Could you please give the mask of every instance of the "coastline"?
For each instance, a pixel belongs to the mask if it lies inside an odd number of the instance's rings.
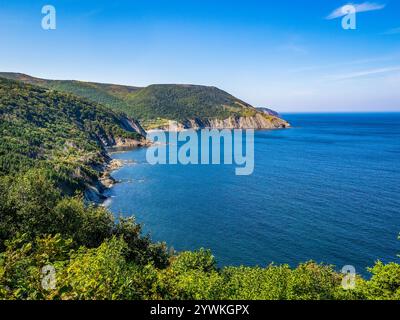
[[[173,168],[165,170],[143,165],[128,167],[111,175],[122,182],[105,194],[112,197],[108,207],[117,215],[121,212],[134,212],[139,221],[145,221],[147,230],[168,243],[173,243],[174,239],[184,239],[187,225],[193,226],[193,229],[202,230],[202,221],[208,226],[217,221],[212,210],[220,196],[210,188],[203,187],[199,192],[195,186],[200,182],[217,177],[220,185],[214,190],[224,190],[229,197],[222,199],[217,211],[218,223],[227,215],[232,218],[229,228],[238,234],[244,230],[240,227],[248,223],[249,230],[255,226],[260,240],[251,239],[251,232],[246,231],[239,236],[246,241],[246,253],[253,247],[255,254],[242,258],[237,251],[225,255],[223,245],[216,245],[213,249],[222,265],[249,263],[253,265],[261,264],[272,256],[280,261],[289,261],[293,266],[309,257],[317,261],[327,261],[327,255],[333,250],[339,253],[338,257],[328,261],[340,267],[350,262],[340,256],[340,248],[346,240],[337,245],[333,244],[325,251],[315,247],[312,237],[305,236],[307,247],[301,248],[300,253],[289,257],[283,252],[277,249],[267,249],[259,244],[271,239],[276,243],[282,240],[281,234],[272,231],[285,226],[288,220],[298,228],[304,227],[311,232],[321,232],[321,236],[326,242],[335,237],[336,230],[347,220],[342,217],[336,203],[357,219],[363,219],[363,215],[358,213],[358,204],[349,193],[344,196],[338,187],[345,180],[351,190],[359,190],[366,196],[368,190],[373,190],[373,186],[358,181],[352,178],[363,172],[372,170],[366,164],[375,163],[368,157],[360,158],[360,154],[374,155],[376,161],[380,160],[375,151],[375,142],[369,140],[381,126],[373,116],[363,114],[358,120],[353,117],[329,116],[329,123],[325,115],[310,117],[306,115],[296,115],[287,119],[295,125],[290,131],[260,130],[261,137],[255,137],[255,147],[259,153],[257,161],[258,170],[254,176],[249,179],[239,179],[230,174],[213,175],[214,170],[199,170],[190,175],[190,183],[184,184],[190,169],[183,168],[179,178],[168,181],[168,176],[177,172]],[[208,237],[200,233],[189,242],[194,243],[193,248],[226,241],[223,237],[214,243],[208,239],[210,234],[219,236],[217,226],[207,227]],[[365,276],[364,268],[373,264],[361,249],[353,262],[356,270]],[[111,156],[115,158],[144,160],[146,149],[142,149],[137,152]],[[380,167],[376,167],[378,182],[388,183],[391,173]],[[395,252],[396,240],[386,236],[387,247],[382,258],[388,259],[390,252]],[[349,156],[351,170],[347,173],[340,170],[344,154]],[[380,142],[382,137],[394,143],[395,139],[386,135],[392,128],[388,125],[376,141]],[[361,126],[370,130],[364,135],[355,137],[353,129]],[[379,191],[365,198],[380,204],[385,204],[385,200],[379,200]],[[361,237],[366,235],[353,224],[349,223],[348,228]],[[146,181],[144,185],[140,185],[133,179],[140,171],[140,178]],[[397,144],[389,144],[376,151],[392,150]],[[323,234],[324,225],[334,225],[327,235]],[[254,221],[268,221],[268,217],[275,221],[272,225],[253,222]],[[375,219],[377,211],[372,207],[366,210]],[[176,220],[185,221],[185,225],[176,227],[172,221]],[[290,197],[293,190],[299,190],[300,198]],[[323,196],[327,192],[320,187],[328,187],[329,195],[321,200],[320,192]],[[333,215],[327,216],[320,213],[324,207]],[[241,212],[248,212],[253,218],[242,217]],[[395,158],[397,153],[386,153],[387,158]],[[193,197],[198,192],[206,195],[200,199]],[[379,226],[387,226],[383,219],[378,219]],[[289,236],[284,238],[291,246],[293,242]],[[388,124],[398,123],[388,116]],[[289,234],[299,239],[303,235],[298,235],[294,232]],[[166,203],[171,199],[176,202],[172,206]],[[318,170],[323,177],[315,176],[315,170]],[[187,212],[191,212],[190,217],[186,221]],[[239,192],[244,195],[239,197],[234,195]],[[200,217],[210,217],[207,222]],[[384,181],[379,179],[381,174],[385,177]],[[175,233],[168,234],[170,227]],[[246,191],[248,186],[252,188],[251,192]],[[157,221],[167,221],[163,225]],[[299,150],[306,151],[299,155]],[[315,158],[314,154],[322,155]],[[290,209],[296,208],[297,213]],[[371,226],[374,231],[380,231]]]
[[[85,193],[85,198],[90,202],[96,205],[105,206],[110,197],[105,196],[105,192],[113,187],[120,182],[112,177],[112,173],[120,169],[130,162],[129,160],[112,159],[111,155],[115,153],[119,153],[131,151],[140,148],[146,148],[154,145],[154,142],[146,139],[141,141],[123,140],[118,139],[114,144],[115,145],[105,147],[105,164],[100,171],[100,176],[95,184],[88,184]],[[290,124],[285,127],[277,127],[261,129],[253,129],[257,131],[266,131],[288,129],[293,128]],[[159,128],[157,129],[151,129],[147,131],[147,133],[162,132],[171,132],[167,129]],[[192,130],[198,131],[202,129],[200,128],[182,128],[172,132],[178,132]]]
[[[110,175],[115,171],[121,168],[131,161],[126,160],[112,159],[111,155],[114,153],[118,153],[151,146],[152,142],[148,140],[136,141],[129,140],[122,142],[120,141],[112,146],[106,146],[104,149],[104,163],[101,168],[97,168],[99,176],[96,180],[87,182],[84,192],[84,196],[85,202],[100,206],[104,206],[104,204],[110,197],[105,196],[105,192],[119,182]]]

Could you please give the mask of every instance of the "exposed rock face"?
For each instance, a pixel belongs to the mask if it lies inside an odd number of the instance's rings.
[[[144,129],[137,120],[132,119],[128,118],[123,118],[122,120],[122,124],[124,128],[128,131],[132,131],[140,133],[142,136],[146,137],[146,132]]]
[[[258,113],[253,116],[247,117],[230,117],[226,119],[191,119],[178,123],[177,122],[176,130],[179,131],[187,129],[200,129],[204,128],[219,129],[272,129],[287,128],[291,125],[286,121],[276,116],[266,115],[262,113]],[[167,126],[159,128],[162,130],[170,130]]]
[[[122,118],[120,123],[122,128],[130,132],[135,132],[141,135],[137,139],[120,137],[103,134],[97,136],[97,138],[103,147],[103,151],[101,153],[103,164],[92,168],[99,172],[99,178],[86,178],[86,188],[84,195],[86,202],[99,204],[104,202],[107,198],[103,193],[107,188],[111,188],[116,182],[114,178],[109,174],[113,171],[123,166],[123,162],[119,160],[111,159],[108,153],[109,149],[131,149],[137,147],[147,146],[151,143],[145,138],[147,134],[145,130],[141,126],[138,121],[127,118]]]
[[[114,142],[112,146],[114,148],[132,148],[136,147],[145,146],[147,145],[147,141],[143,139],[144,140],[139,140],[127,138],[122,138],[118,137],[114,139]]]
[[[128,138],[122,138],[104,134],[100,135],[98,138],[101,142],[103,146],[108,147],[134,147],[146,145],[147,141],[146,142],[145,138],[147,134],[143,128],[138,121],[125,117],[120,119],[120,124],[122,128],[129,132],[135,132],[141,135],[143,137],[140,140]]]
[[[123,160],[113,159],[107,164],[102,176],[99,180],[100,180],[101,184],[106,188],[111,188],[116,182],[116,180],[111,176],[111,172],[117,170],[123,166]]]
[[[84,194],[84,199],[86,203],[93,204],[99,204],[106,200],[108,198],[102,194],[104,190],[104,189],[99,188],[94,185],[87,184],[86,187]]]

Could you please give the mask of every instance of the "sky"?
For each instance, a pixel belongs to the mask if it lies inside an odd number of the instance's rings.
[[[343,29],[342,24],[342,7],[350,2],[333,0],[249,0],[245,1],[205,0],[129,0],[124,1],[82,0],[11,1],[0,0],[0,71],[20,72],[48,79],[70,79],[141,86],[157,83],[186,83],[216,86],[257,107],[266,106],[282,112],[339,112],[400,111],[400,0],[357,1],[351,3],[356,10],[356,29]],[[53,5],[56,10],[56,30],[42,29],[43,5]]]

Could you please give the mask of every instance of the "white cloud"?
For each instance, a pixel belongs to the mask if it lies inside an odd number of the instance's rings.
[[[392,66],[394,67],[379,68],[375,69],[371,69],[358,72],[356,72],[340,75],[333,76],[331,79],[334,80],[346,80],[350,79],[366,77],[371,75],[384,74],[393,72],[400,71],[400,66]]]
[[[373,3],[367,2],[363,2],[365,3],[357,4],[350,3],[346,5],[351,5],[354,6],[357,13],[364,12],[372,11],[381,10],[385,8],[386,4]],[[342,8],[346,6],[345,4],[344,6],[340,7],[336,9],[325,18],[329,20],[341,17],[346,15],[346,13],[343,13]]]

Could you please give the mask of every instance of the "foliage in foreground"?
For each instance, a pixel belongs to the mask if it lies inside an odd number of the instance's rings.
[[[300,265],[296,268],[291,268],[287,265],[270,265],[266,267],[227,267],[219,269],[210,251],[201,249],[195,252],[168,253],[164,244],[150,242],[148,237],[141,235],[141,228],[132,220],[120,218],[117,223],[106,209],[97,207],[85,207],[81,199],[62,197],[55,184],[36,168],[17,176],[12,182],[1,178],[0,189],[0,244],[2,248],[0,256],[0,299],[297,299],[400,299],[400,265],[395,263],[385,265],[379,261],[371,270],[372,276],[370,281],[357,277],[355,290],[344,290],[341,285],[342,276],[330,266],[309,262]],[[50,265],[55,271],[54,279],[42,270]],[[55,280],[54,287],[45,286],[49,279]]]

